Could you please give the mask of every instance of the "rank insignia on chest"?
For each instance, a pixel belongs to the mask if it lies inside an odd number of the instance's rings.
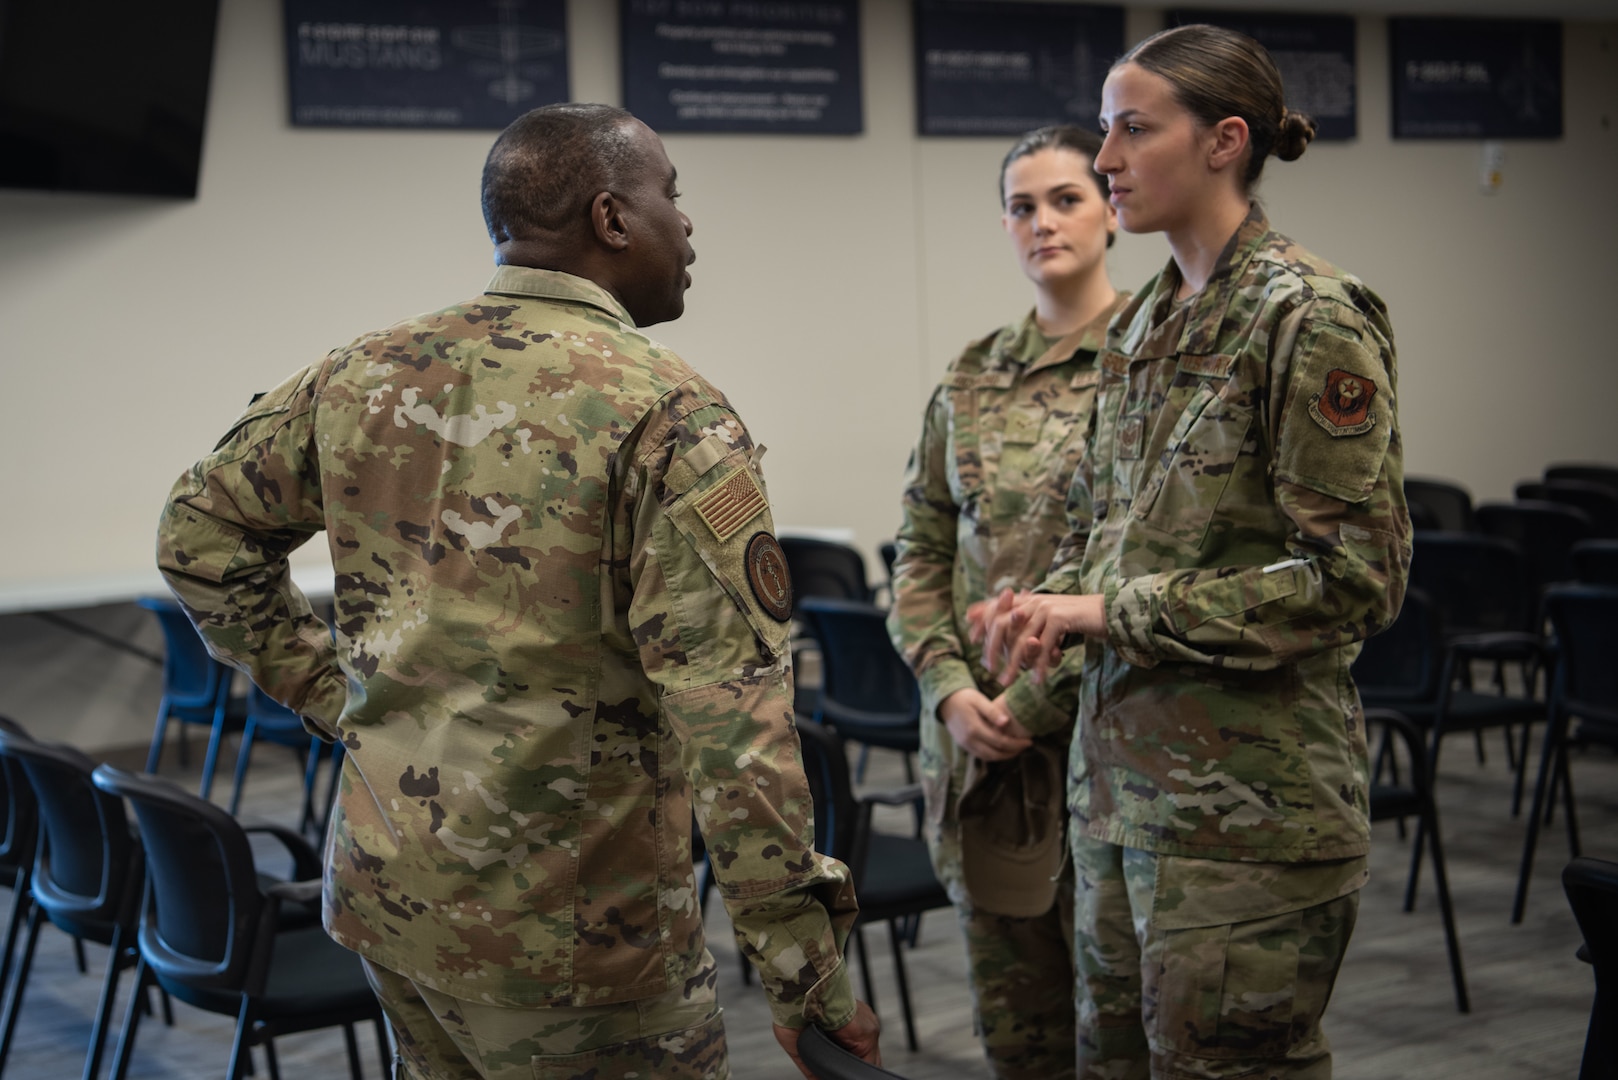
[[[1323,391],[1310,397],[1309,413],[1327,432],[1335,437],[1361,434],[1372,429],[1376,420],[1369,410],[1378,388],[1370,379],[1341,369],[1334,369],[1327,373]]]
[[[722,544],[753,518],[766,509],[767,502],[749,468],[744,465],[734,470],[714,487],[700,497],[695,504],[696,512]]]

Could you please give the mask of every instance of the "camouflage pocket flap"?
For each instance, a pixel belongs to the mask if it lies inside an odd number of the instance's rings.
[[[1251,863],[1166,855],[1158,857],[1151,920],[1153,926],[1166,931],[1243,923],[1313,907],[1361,889],[1369,876],[1365,857],[1314,863]]]
[[[669,491],[677,495],[685,493],[703,476],[732,452],[732,448],[720,435],[714,434],[703,439],[672,464],[666,477],[665,485]]]

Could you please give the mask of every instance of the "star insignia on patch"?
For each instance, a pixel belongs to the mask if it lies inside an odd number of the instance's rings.
[[[1362,434],[1374,428],[1376,417],[1370,413],[1372,401],[1378,389],[1375,383],[1366,377],[1341,369],[1334,369],[1327,373],[1323,390],[1310,398],[1308,409],[1312,418],[1334,437]]]

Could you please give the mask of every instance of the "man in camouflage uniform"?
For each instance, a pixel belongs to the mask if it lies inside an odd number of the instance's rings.
[[[896,644],[917,674],[922,697],[921,768],[926,795],[929,849],[962,923],[980,1033],[992,1071],[1000,1079],[1055,1080],[1073,1073],[1071,881],[1043,894],[1043,911],[1013,915],[970,895],[963,877],[961,803],[971,757],[944,728],[942,706],[954,694],[967,692],[987,706],[1002,690],[967,639],[967,607],[1005,588],[1027,588],[1042,580],[1067,529],[1066,490],[1081,455],[1099,376],[1094,363],[1109,321],[1127,298],[1119,296],[1087,324],[1060,338],[1042,334],[1033,314],[973,344],[951,365],[928,405],[922,433],[907,470],[889,624]],[[1023,768],[1040,769],[1045,756],[1065,757],[1073,723],[1071,714],[1030,730],[1041,749],[1031,751],[1020,733],[1004,740],[1004,749],[1018,758],[971,765],[987,773],[975,785],[1021,786]],[[1058,805],[1054,836],[1059,854],[1061,825]],[[1060,779],[1049,798],[1060,799]]]
[[[1068,711],[1065,675],[1078,674],[1078,725],[1069,764],[1070,838],[1076,873],[1081,1076],[1099,1080],[1151,1077],[1330,1077],[1330,1051],[1319,1024],[1353,926],[1368,850],[1367,761],[1361,707],[1349,671],[1364,638],[1388,626],[1400,609],[1410,558],[1410,526],[1403,496],[1392,334],[1382,302],[1363,284],[1274,232],[1256,205],[1225,249],[1207,286],[1183,303],[1175,299],[1183,281],[1173,260],[1119,316],[1103,352],[1093,434],[1073,487],[1074,528],[1041,592],[1079,595],[1002,601],[987,646],[999,656],[1002,640],[1041,637],[1040,668],[1061,634],[1086,635],[1043,684],[1020,678],[1006,694],[1010,710],[1025,723],[1053,722]]]
[[[679,317],[693,254],[662,142],[621,109],[567,105],[534,110],[500,135],[485,166],[482,202],[500,266],[484,295],[359,338],[256,400],[216,448],[177,482],[161,521],[159,564],[216,655],[233,663],[348,751],[328,844],[324,921],[332,936],[361,955],[390,1021],[405,1078],[729,1076],[691,859],[694,810],[743,951],[757,964],[782,1044],[794,1053],[798,1029],[815,1022],[862,1055],[876,1057],[875,1018],[851,993],[841,949],[857,910],[845,867],[812,851],[811,805],[793,730],[787,647],[790,590],[757,463],[761,454],[721,393],[636,328]],[[329,634],[287,576],[287,553],[324,528],[335,568],[336,624]]]

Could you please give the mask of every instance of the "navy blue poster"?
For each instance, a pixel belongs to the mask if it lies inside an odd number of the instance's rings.
[[[1123,52],[1123,7],[975,0],[915,0],[915,29],[918,115],[916,128],[921,135],[970,136],[1008,136],[1053,123],[1066,123],[1097,130],[1101,86],[1113,61]]]
[[[284,0],[292,124],[313,126],[500,129],[531,108],[569,99],[564,0]]]
[[[1281,74],[1287,108],[1312,116],[1317,125],[1317,140],[1351,140],[1357,136],[1356,59],[1355,24],[1352,16],[1217,11],[1180,9],[1168,12],[1168,26],[1196,23],[1212,24],[1248,35],[1266,48]]]
[[[1497,20],[1434,17],[1389,19],[1390,63],[1393,86],[1393,137],[1398,138],[1561,138],[1563,131],[1562,25],[1556,20]]]
[[[858,0],[621,0],[624,106],[658,132],[705,132],[855,134],[863,130]]]

